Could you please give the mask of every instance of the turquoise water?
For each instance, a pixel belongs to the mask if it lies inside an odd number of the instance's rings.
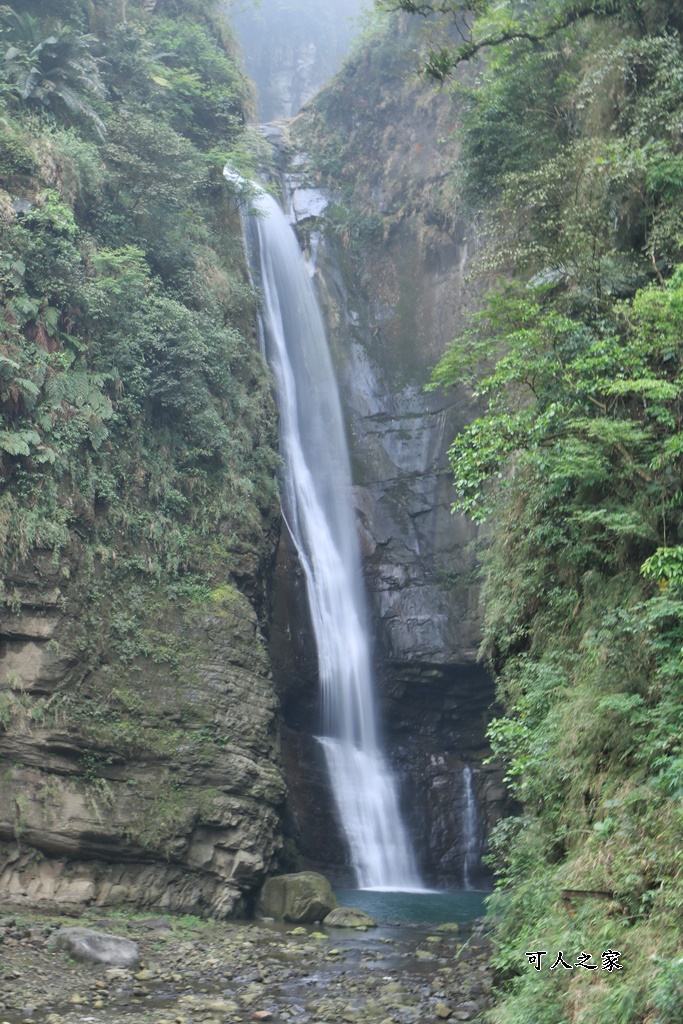
[[[379,924],[398,923],[427,923],[435,925],[451,922],[465,923],[485,913],[484,900],[489,893],[481,891],[421,892],[390,892],[366,890],[338,889],[335,892],[341,906],[355,907],[364,910]]]

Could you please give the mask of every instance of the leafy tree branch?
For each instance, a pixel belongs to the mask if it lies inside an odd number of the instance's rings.
[[[420,0],[376,0],[377,6],[387,10],[399,11],[424,17],[445,17],[454,22],[458,34],[469,37],[455,47],[448,45],[428,51],[420,70],[424,75],[442,83],[452,76],[459,65],[477,56],[482,50],[510,43],[525,41],[534,44],[544,44],[564,30],[588,18],[603,18],[619,16],[636,23],[643,20],[641,5],[629,0],[566,0],[549,4],[535,3],[525,5],[521,15],[515,13],[511,5],[485,0],[469,4],[464,0],[444,0],[434,3],[425,3]],[[680,18],[674,3],[670,0],[667,6],[671,8],[671,28],[677,28]],[[656,6],[651,3],[643,6]]]

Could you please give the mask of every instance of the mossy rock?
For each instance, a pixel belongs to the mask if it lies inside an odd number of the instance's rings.
[[[370,916],[360,909],[344,907],[337,907],[328,914],[324,919],[323,924],[328,927],[351,928],[360,928],[377,927],[376,923]]]
[[[277,876],[267,880],[262,889],[257,903],[256,912],[258,916],[296,923],[303,923],[321,921],[334,909],[338,907],[338,902],[328,880],[322,875],[315,872],[302,872]]]

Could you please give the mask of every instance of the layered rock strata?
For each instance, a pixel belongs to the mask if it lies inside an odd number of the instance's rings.
[[[148,591],[136,624],[146,637],[148,654],[125,659],[115,656],[105,641],[118,622],[111,595],[101,595],[97,609],[89,601],[98,574],[77,544],[59,559],[38,551],[5,585],[10,604],[0,615],[0,836],[0,900],[35,905],[129,904],[224,916],[246,909],[281,845],[280,812],[286,790],[279,762],[278,704],[255,611],[241,592],[228,585],[201,600],[166,601]],[[104,641],[92,658],[92,632],[100,628]]]

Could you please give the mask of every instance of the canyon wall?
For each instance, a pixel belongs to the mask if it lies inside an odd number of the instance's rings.
[[[324,308],[346,416],[355,483],[353,492],[373,619],[380,705],[389,753],[400,780],[407,817],[425,876],[434,884],[462,884],[467,837],[464,832],[468,765],[478,806],[476,850],[485,851],[485,836],[507,806],[499,765],[482,763],[490,753],[484,736],[494,697],[493,682],[476,660],[481,628],[476,547],[485,542],[471,522],[451,514],[453,488],[447,450],[453,437],[476,413],[475,399],[425,390],[432,369],[475,305],[484,285],[470,281],[472,255],[478,247],[475,225],[459,215],[451,178],[457,155],[457,109],[451,96],[437,94],[413,77],[409,60],[387,63],[372,48],[348,65],[279,139],[293,219],[307,253]],[[282,541],[279,564],[289,599],[279,598],[273,635],[275,671],[284,693],[285,761],[296,774],[292,806],[305,852],[314,861],[330,861],[343,873],[343,845],[325,808],[324,780],[319,752],[304,737],[316,728],[313,645],[307,630],[300,583],[290,584],[293,554]],[[398,20],[394,42],[408,44],[406,24]],[[294,688],[291,679],[310,682]],[[306,805],[296,795],[306,790]]]
[[[76,541],[58,558],[37,550],[4,584],[13,601],[0,615],[0,761],[4,778],[0,793],[0,837],[3,841],[0,869],[0,897],[16,905],[63,906],[126,904],[224,916],[245,911],[282,844],[280,821],[286,789],[279,759],[278,703],[257,615],[246,596],[231,585],[220,586],[203,600],[165,602],[149,589],[137,588],[138,624],[147,637],[148,654],[121,660],[106,642],[121,626],[120,595],[106,587],[102,567],[90,564],[85,546]],[[254,584],[265,567],[253,558]],[[95,665],[91,657],[94,639],[98,647]]]
[[[1,52],[36,67],[36,93],[3,81],[0,156],[0,705],[0,902],[51,907],[124,904],[224,916],[246,911],[281,849],[285,785],[279,753],[279,707],[266,650],[270,577],[281,524],[276,489],[277,415],[266,367],[258,352],[256,304],[243,251],[238,189],[222,175],[223,153],[250,145],[245,126],[250,95],[230,31],[211,5],[165,4],[131,0],[121,5],[25,0],[21,16],[3,25]]]
[[[163,410],[156,397],[89,448],[86,441],[54,480],[56,541],[46,528],[51,491],[39,492],[42,468],[12,479],[3,507],[16,556],[4,555],[0,626],[0,899],[17,904],[71,906],[125,904],[223,916],[247,911],[265,874],[306,861],[346,879],[345,846],[336,823],[316,733],[319,727],[315,656],[301,573],[285,529],[279,540],[279,517],[270,480],[276,422],[264,367],[255,352],[255,310],[247,289],[235,202],[222,177],[202,199],[216,254],[197,256],[204,292],[187,298],[207,305],[202,323],[214,322],[216,289],[225,305],[220,315],[242,334],[223,392],[215,385],[213,365],[196,374],[211,381],[232,448],[207,456],[207,423],[192,442],[206,464],[196,477],[191,461],[171,462],[190,415],[201,415],[207,397]],[[407,818],[426,878],[444,884],[462,884],[467,848],[484,849],[486,832],[504,808],[499,768],[483,764],[493,686],[475,659],[481,625],[476,575],[478,537],[470,524],[451,515],[450,438],[475,412],[470,400],[423,390],[431,369],[479,294],[466,277],[477,238],[466,218],[458,216],[450,181],[457,114],[449,97],[428,92],[412,77],[411,41],[400,18],[390,34],[357,55],[280,141],[298,229],[316,274],[345,406],[355,481],[354,498],[373,619],[378,687],[386,744],[401,785]],[[73,337],[114,339],[102,351],[127,352],[128,337],[159,339],[169,325],[148,322],[142,287],[139,311],[130,296],[100,319],[70,328]],[[4,178],[19,211],[32,211],[42,170]],[[183,394],[189,381],[183,333],[176,363],[159,378]],[[469,770],[479,809],[473,838],[465,833]],[[176,214],[144,220],[152,248]],[[28,480],[39,497],[11,505]],[[37,235],[43,222],[37,216],[24,227],[11,225]],[[43,542],[32,520],[38,507],[42,512]],[[98,245],[82,228],[86,255]],[[71,317],[89,312],[85,303],[69,307]],[[4,460],[19,475],[21,455]],[[145,192],[159,172],[155,156]],[[126,273],[141,276],[136,256]],[[80,280],[94,280],[84,261]],[[176,253],[175,235],[162,252]],[[89,206],[77,207],[85,226]]]

